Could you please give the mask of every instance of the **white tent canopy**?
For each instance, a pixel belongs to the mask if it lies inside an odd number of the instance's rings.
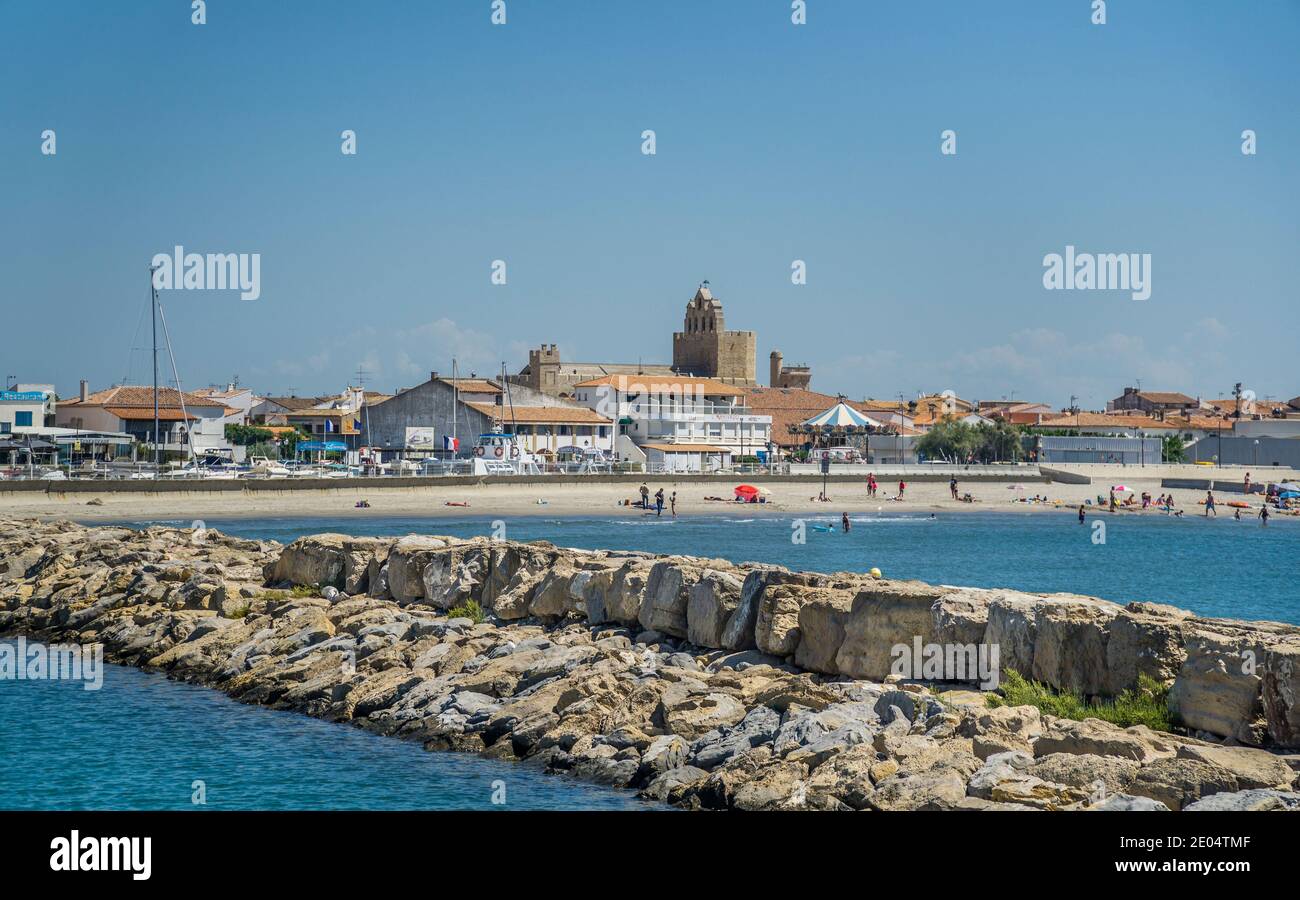
[[[829,427],[854,427],[858,428],[883,427],[882,423],[863,414],[841,401],[831,408],[801,423],[819,429]]]

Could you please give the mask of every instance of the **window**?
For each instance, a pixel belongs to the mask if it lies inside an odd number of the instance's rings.
[[[31,411],[15,411],[15,427],[31,427],[33,415]]]
[[[8,434],[12,432],[12,424],[8,422],[0,422],[0,434]]]

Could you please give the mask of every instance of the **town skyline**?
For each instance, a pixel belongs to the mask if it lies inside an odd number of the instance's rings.
[[[1158,3],[1112,10],[1106,25],[1091,25],[1086,6],[1010,3],[971,12],[958,3],[915,9],[819,2],[797,28],[782,3],[768,10],[736,2],[682,12],[594,4],[542,10],[515,3],[504,27],[473,3],[415,15],[322,2],[311,13],[224,3],[203,26],[150,9],[17,7],[0,73],[25,89],[9,99],[0,164],[11,177],[0,267],[14,333],[42,333],[54,318],[77,322],[54,341],[21,341],[6,349],[6,375],[73,393],[83,377],[95,387],[148,381],[148,261],[180,244],[199,253],[258,253],[263,284],[256,301],[232,291],[162,292],[183,388],[240,380],[263,393],[329,393],[357,378],[392,391],[459,364],[481,375],[519,371],[533,347],[554,343],[566,359],[668,365],[682,306],[705,278],[728,308],[728,327],[756,332],[759,381],[771,350],[812,368],[814,391],[884,399],[947,390],[980,400],[1008,397],[1098,409],[1125,384],[1220,398],[1241,381],[1261,397],[1289,398],[1294,390],[1285,354],[1267,352],[1271,328],[1293,309],[1299,232],[1289,201],[1300,187],[1285,150],[1299,143],[1297,62],[1284,50],[1300,36],[1300,10],[1268,3],[1221,18],[1214,8]],[[1124,290],[1047,290],[1043,259],[1068,250],[1146,258],[1146,300]],[[57,135],[57,154],[41,153],[46,129]],[[1256,153],[1243,153],[1245,130],[1257,136]],[[792,283],[794,264],[803,263],[807,283]]]

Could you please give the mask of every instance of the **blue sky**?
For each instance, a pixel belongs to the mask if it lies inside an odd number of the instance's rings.
[[[808,0],[808,25],[792,26],[788,0],[614,2],[507,0],[508,25],[492,26],[489,0],[279,3],[209,0],[207,25],[191,25],[189,0],[122,3],[3,0],[0,4],[0,286],[7,333],[0,364],[22,381],[54,381],[62,391],[149,379],[146,265],[178,243],[195,252],[260,252],[262,297],[246,302],[233,292],[164,292],[182,383],[191,388],[233,377],[264,393],[338,391],[364,366],[379,389],[416,384],[457,356],[466,371],[522,366],[529,346],[555,341],[570,360],[668,362],[686,302],[706,277],[725,305],[728,327],[757,331],[760,380],[771,348],[814,368],[813,388],[862,398],[951,389],[970,399],[1015,398],[1100,406],[1128,384],[1220,397],[1239,380],[1261,397],[1300,395],[1293,338],[1300,270],[1300,2],[1111,1],[1105,26],[1092,26],[1089,0],[903,3]],[[1071,244],[1081,251],[1151,253],[1152,297],[1138,303],[1125,292],[1045,291],[1042,258]],[[791,260],[807,261],[807,285],[790,284]],[[508,284],[490,284],[491,260],[506,260]],[[39,153],[44,129],[57,131],[57,156]],[[940,154],[942,130],[957,131],[957,155]],[[357,155],[339,152],[343,129],[357,132]],[[1258,154],[1241,154],[1242,130],[1258,133]],[[641,154],[642,130],[657,132],[657,155]]]

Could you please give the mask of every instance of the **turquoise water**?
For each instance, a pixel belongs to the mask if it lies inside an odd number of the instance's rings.
[[[628,515],[612,518],[506,518],[505,537],[517,540],[547,539],[561,546],[641,550],[774,563],[808,571],[864,571],[878,566],[887,577],[914,578],[936,583],[1089,594],[1124,603],[1136,600],[1170,603],[1206,615],[1300,623],[1300,520],[1275,517],[1266,528],[1253,519],[1234,520],[1226,512],[1217,520],[1157,515],[1094,517],[1081,527],[1072,513],[1025,512],[909,514],[889,513],[854,515],[849,534],[838,532],[839,515],[807,518],[809,525],[836,525],[835,533],[808,528],[804,545],[792,543],[792,518],[731,516],[667,518]],[[360,535],[445,534],[464,536],[492,534],[492,520],[359,516],[355,517],[207,520],[207,525],[227,533],[287,542],[301,535],[331,531]],[[1092,521],[1106,522],[1106,543],[1093,544]],[[189,527],[190,521],[169,523]]]
[[[419,745],[296,714],[240,704],[211,689],[171,681],[158,674],[108,664],[100,691],[86,691],[79,682],[0,680],[0,809],[226,809],[285,810],[314,809],[453,810],[488,809],[614,810],[651,808],[630,794],[544,774],[534,768],[455,753],[424,751]],[[195,780],[205,782],[206,805],[194,805]],[[504,786],[504,805],[493,804],[493,792]]]

